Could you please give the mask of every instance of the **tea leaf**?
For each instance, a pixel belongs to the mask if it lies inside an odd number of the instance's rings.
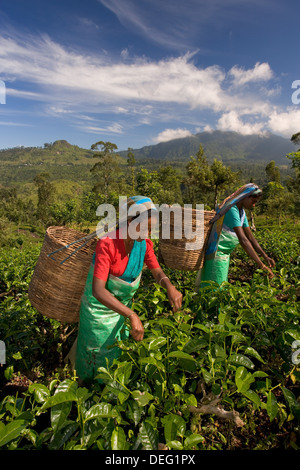
[[[245,392],[242,392],[244,396],[245,396],[249,399],[259,407],[261,406],[261,401],[258,395],[252,390],[250,389]]]
[[[71,410],[72,404],[72,402],[67,402],[59,404],[58,404],[52,407],[51,410],[51,425],[53,429],[54,433],[56,433],[64,424]]]
[[[170,353],[169,353],[167,357],[174,357],[180,359],[184,359],[192,361],[195,361],[195,359],[190,355],[182,351],[174,351]]]
[[[263,363],[265,362],[257,351],[252,347],[247,347],[244,352],[246,353],[244,354],[248,354],[254,357],[259,360],[259,361]]]
[[[183,437],[184,434],[186,429],[186,425],[185,421],[181,416],[172,414],[168,415],[163,418],[162,422],[164,426],[164,434],[166,442],[170,441],[174,441],[179,436]]]
[[[44,403],[49,396],[50,396],[50,392],[48,388],[44,385],[42,384],[38,384],[34,383],[29,385],[28,390],[31,393],[33,393],[35,400],[39,403]]]
[[[184,448],[187,449],[191,448],[204,441],[205,439],[204,437],[198,434],[191,434],[191,435],[187,437],[184,441]]]
[[[113,409],[111,404],[102,402],[94,405],[87,411],[84,418],[85,420],[86,421],[97,418],[101,417],[102,418],[111,418],[116,416],[117,414]]]
[[[274,394],[270,391],[269,391],[267,399],[267,412],[271,422],[275,418],[279,410],[277,400]]]
[[[120,427],[116,427],[116,429],[112,432],[111,441],[111,449],[114,450],[125,450],[126,448],[126,438],[124,430]]]
[[[167,341],[165,337],[156,337],[158,338],[154,338],[149,342],[148,347],[149,350],[154,350],[158,349],[165,344],[166,344]]]
[[[136,390],[132,392],[133,399],[134,398],[140,406],[145,406],[153,399],[153,395],[146,391],[142,392],[138,390]]]
[[[139,431],[139,437],[142,443],[145,450],[157,450],[157,434],[151,424],[145,421],[141,424]]]
[[[251,383],[253,383],[255,380],[252,374],[249,372],[247,370],[244,366],[240,366],[236,371],[235,377],[235,381],[237,388],[239,392],[245,394],[250,387]]]
[[[28,422],[24,420],[16,420],[0,428],[0,447],[3,446],[9,442],[19,437],[22,430],[25,429],[28,424]]]
[[[76,401],[76,395],[72,392],[58,392],[47,400],[42,406],[39,411],[39,413],[40,413],[49,408],[56,405],[66,402],[72,401]]]
[[[233,354],[235,355],[231,355],[229,359],[229,362],[236,365],[244,366],[248,368],[253,369],[254,367],[254,365],[252,361],[247,357],[243,355],[239,354]]]

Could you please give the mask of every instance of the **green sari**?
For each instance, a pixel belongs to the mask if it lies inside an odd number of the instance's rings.
[[[221,285],[224,281],[228,282],[228,277],[230,258],[231,254],[239,243],[239,239],[235,233],[234,234],[222,229],[219,240],[218,247],[215,258],[206,260],[203,268],[199,274],[201,282],[200,286],[203,287],[205,286],[205,281],[213,281]]]
[[[213,281],[220,285],[225,281],[228,281],[228,275],[230,259],[230,255],[239,243],[239,240],[233,228],[235,226],[248,226],[247,218],[244,210],[240,211],[240,219],[236,225],[230,226],[226,226],[226,221],[229,211],[232,211],[237,204],[245,198],[252,195],[257,195],[261,194],[261,190],[252,182],[241,187],[223,201],[216,209],[216,215],[211,221],[212,225],[212,229],[209,237],[208,244],[205,255],[205,260],[203,268],[198,271],[195,288],[196,292],[201,288],[207,286],[209,281]]]
[[[213,257],[206,257],[203,268],[199,271],[197,279],[196,286],[201,288],[207,286],[209,281],[213,281],[220,285],[224,282],[228,282],[228,277],[230,258],[231,254],[239,243],[238,237],[233,228],[238,226],[247,227],[248,225],[248,221],[244,209],[238,210],[237,206],[232,206],[223,217],[222,226],[218,242],[216,251]]]
[[[118,358],[121,353],[120,348],[115,345],[116,340],[123,340],[129,337],[129,330],[125,323],[125,318],[102,304],[92,295],[92,288],[94,269],[94,259],[89,271],[81,303],[79,329],[76,353],[75,369],[80,379],[86,382],[93,381],[99,367],[105,367],[112,364],[113,360]],[[117,277],[109,275],[106,285],[106,289],[120,301],[124,305],[131,307],[133,296],[139,287],[146,249],[146,243],[144,239],[142,242],[135,241],[129,259],[126,269],[121,277]]]

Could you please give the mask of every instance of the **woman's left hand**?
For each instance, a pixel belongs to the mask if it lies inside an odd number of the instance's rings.
[[[273,267],[275,267],[275,263],[274,259],[271,258],[267,256],[266,255],[265,260],[267,264],[270,268]]]
[[[168,298],[173,309],[173,312],[175,312],[181,308],[182,304],[182,295],[173,285],[167,288],[167,292]]]

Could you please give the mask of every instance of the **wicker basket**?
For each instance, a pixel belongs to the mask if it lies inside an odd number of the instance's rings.
[[[81,298],[84,289],[87,276],[95,250],[97,242],[97,238],[91,240],[83,247],[62,264],[59,264],[76,249],[83,243],[79,241],[70,247],[55,253],[55,260],[47,256],[51,253],[65,246],[86,236],[84,233],[64,227],[58,227],[52,226],[47,229],[42,248],[29,287],[29,299],[32,305],[42,314],[50,318],[69,323],[76,323],[79,319],[79,314]]]
[[[204,263],[204,257],[208,240],[212,225],[208,222],[215,216],[215,211],[202,211],[182,207],[182,222],[184,219],[184,211],[190,211],[193,231],[197,230],[201,231],[203,238],[198,237],[198,239],[190,240],[185,238],[183,234],[181,239],[174,239],[174,232],[176,219],[171,211],[170,216],[170,239],[162,239],[160,230],[160,235],[158,253],[158,258],[160,262],[169,268],[187,271],[196,271],[202,268]],[[201,248],[191,249],[186,249],[190,244],[194,242],[196,248],[198,245],[199,239],[204,242]],[[203,212],[203,217],[202,222],[197,218],[198,212]]]

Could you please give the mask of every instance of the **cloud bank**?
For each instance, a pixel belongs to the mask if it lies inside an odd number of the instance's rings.
[[[67,49],[47,36],[10,36],[2,34],[0,38],[0,78],[6,81],[7,94],[20,99],[41,102],[45,114],[61,116],[87,132],[96,133],[105,130],[113,134],[125,133],[128,126],[151,125],[158,121],[166,123],[166,129],[155,137],[153,141],[158,142],[188,135],[203,121],[203,113],[208,112],[215,122],[214,127],[221,130],[233,130],[243,134],[260,133],[269,131],[288,136],[299,130],[300,109],[295,107],[280,108],[272,102],[272,98],[278,96],[278,85],[274,79],[274,73],[268,63],[255,63],[252,68],[246,69],[236,65],[227,71],[217,65],[202,68],[195,65],[193,53],[157,61],[143,58],[128,58],[128,51],[123,50],[118,61],[109,58],[105,55],[85,55],[75,50]],[[182,119],[181,123],[172,129],[168,123],[172,120],[178,123]],[[106,115],[110,115],[110,123],[105,122]],[[204,123],[203,128],[210,128],[210,124]]]

